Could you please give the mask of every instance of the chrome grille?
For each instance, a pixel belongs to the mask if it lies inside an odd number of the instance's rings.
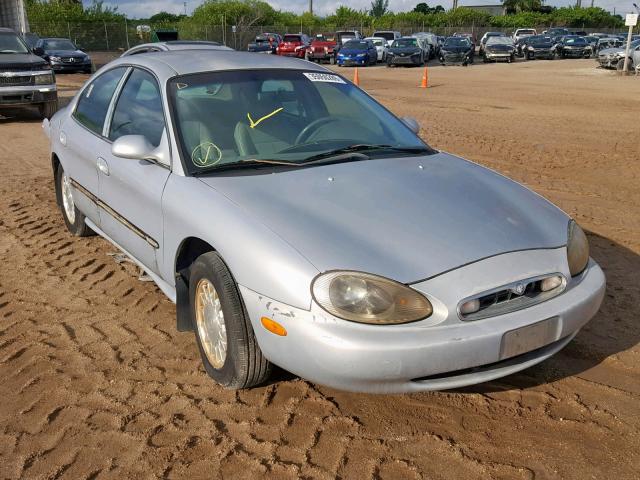
[[[33,84],[33,76],[0,76],[0,86],[28,86]]]
[[[562,274],[552,273],[519,281],[463,299],[458,305],[458,317],[464,321],[472,321],[508,313],[526,308],[550,299],[562,293],[566,287],[566,280]],[[544,292],[540,286],[544,280],[551,277],[561,277],[563,282],[557,287]],[[463,314],[461,310],[462,305],[473,300],[479,300],[479,309],[473,313]]]

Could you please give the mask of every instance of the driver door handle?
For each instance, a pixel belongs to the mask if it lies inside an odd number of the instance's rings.
[[[101,157],[97,157],[96,165],[97,165],[98,170],[108,177],[109,174],[109,168],[108,164],[105,159]]]

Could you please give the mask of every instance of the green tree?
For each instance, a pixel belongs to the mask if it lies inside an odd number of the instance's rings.
[[[389,2],[389,0],[373,0],[371,3],[371,7],[370,14],[372,17],[379,18],[387,13]]]
[[[170,23],[176,23],[187,16],[183,14],[173,14],[165,11],[161,11],[149,17],[149,22],[154,24],[165,23],[169,24]]]
[[[541,8],[542,4],[541,0],[503,0],[503,4],[505,7],[508,13],[526,12],[530,12],[537,11]]]
[[[442,12],[445,12],[445,8],[440,5],[437,5],[437,6],[433,8],[429,7],[427,3],[422,2],[422,3],[417,4],[415,8],[411,12],[419,13],[427,15],[430,14],[434,14]]]

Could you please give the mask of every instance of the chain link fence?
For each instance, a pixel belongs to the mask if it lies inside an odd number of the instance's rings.
[[[62,37],[69,38],[85,51],[123,51],[134,46],[151,41],[149,33],[140,33],[137,29],[139,22],[126,21],[119,23],[93,22],[75,23],[71,22],[31,23],[31,31],[42,37]],[[199,24],[190,22],[177,25],[150,25],[152,31],[156,28],[177,30],[180,40],[196,40],[215,41],[238,50],[245,50],[250,42],[259,34],[264,32],[279,33],[305,33],[311,36],[317,33],[329,34],[337,30],[358,30],[364,35],[371,35],[375,30],[365,25],[347,27],[343,26],[327,25],[320,27],[310,27],[302,25],[298,27],[277,26],[239,26],[235,28],[231,26]],[[404,36],[416,32],[431,32],[445,37],[457,32],[472,33],[478,40],[486,31],[503,31],[507,33],[513,32],[514,28],[500,28],[477,25],[433,27],[424,24],[420,25],[406,25],[396,26],[392,29],[398,31]],[[603,28],[577,29],[589,32],[616,33],[614,29]],[[536,26],[539,33],[551,26]]]

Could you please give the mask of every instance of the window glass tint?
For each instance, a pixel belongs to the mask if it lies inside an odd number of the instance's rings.
[[[164,129],[164,121],[160,91],[155,79],[150,73],[136,68],[127,80],[117,101],[110,127],[109,139],[114,140],[125,135],[143,135],[154,146],[158,146]]]
[[[108,107],[118,83],[127,68],[123,68],[114,69],[106,72],[95,79],[82,93],[77,105],[74,115],[77,120],[89,129],[97,134],[101,134]]]

